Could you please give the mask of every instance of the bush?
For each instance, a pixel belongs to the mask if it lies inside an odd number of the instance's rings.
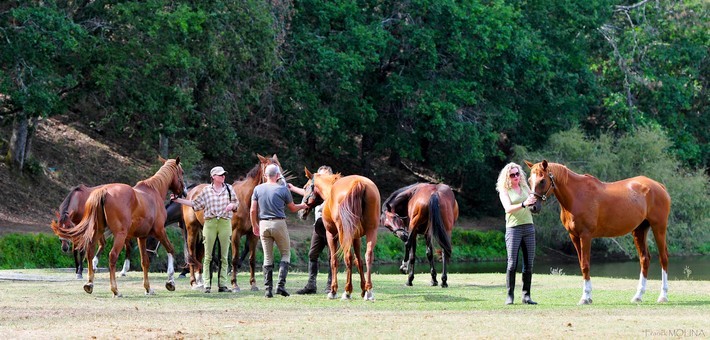
[[[59,239],[53,235],[38,233],[40,234],[8,234],[0,239],[0,269],[23,268],[56,268],[73,267],[74,265],[72,254],[64,254],[61,250],[61,245]]]

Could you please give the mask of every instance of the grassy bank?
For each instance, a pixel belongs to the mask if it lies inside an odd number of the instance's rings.
[[[8,234],[0,238],[0,269],[25,268],[65,268],[74,266],[71,254],[62,254],[60,247],[60,242],[56,236],[48,234]],[[458,262],[471,261],[481,261],[505,259],[505,246],[503,234],[495,231],[484,232],[455,229],[452,235],[453,250],[452,261]],[[403,255],[404,245],[402,241],[387,231],[382,230],[378,237],[378,241],[375,251],[375,258],[378,263],[399,263]],[[304,235],[291,236],[291,261],[293,265],[303,266],[307,264],[310,245],[310,234]],[[183,262],[183,241],[179,229],[173,228],[167,228],[168,235],[176,250],[176,258],[180,266]],[[158,256],[151,259],[151,271],[166,270],[166,255],[164,247],[159,247]],[[417,251],[419,262],[425,261],[425,245],[423,237],[419,237]],[[131,258],[133,270],[138,270],[140,265],[140,257],[137,247]],[[105,250],[100,258],[99,265],[104,267],[108,265],[108,251]],[[261,263],[263,256],[261,246],[257,246],[257,263]],[[113,238],[108,238],[106,249],[111,249]],[[123,251],[119,258],[119,264],[123,261],[125,254]],[[327,261],[326,252],[321,255],[321,261]],[[281,257],[277,254],[276,261]]]
[[[504,306],[504,274],[449,274],[449,289],[429,287],[426,275],[417,276],[412,287],[403,287],[403,275],[373,275],[376,302],[368,303],[357,298],[352,301],[327,300],[324,295],[277,297],[268,300],[262,297],[263,292],[218,293],[206,294],[189,289],[187,280],[178,280],[176,292],[167,292],[163,286],[166,274],[150,274],[150,280],[158,295],[144,297],[140,272],[130,272],[128,277],[119,279],[119,288],[125,297],[117,299],[111,297],[106,273],[98,273],[94,294],[88,295],[82,289],[83,281],[74,280],[72,274],[53,270],[0,271],[0,334],[7,338],[205,338],[209,337],[226,338],[399,338],[407,337],[460,338],[574,337],[579,336],[638,338],[653,336],[710,336],[707,313],[710,302],[710,281],[670,281],[669,304],[655,304],[661,282],[650,280],[643,304],[629,303],[637,285],[635,280],[594,278],[594,305],[576,306],[581,293],[581,277],[569,275],[535,275],[533,283],[533,298],[541,304],[535,306],[519,305],[520,289],[518,284],[515,306]],[[292,293],[307,281],[304,272],[289,273],[287,288]],[[38,281],[12,281],[8,277],[42,280]]]

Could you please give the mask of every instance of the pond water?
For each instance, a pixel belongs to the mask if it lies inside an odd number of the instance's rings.
[[[689,257],[669,257],[669,280],[710,280],[710,256],[693,256]],[[638,260],[620,261],[606,261],[591,259],[591,276],[634,279],[638,279],[640,271]],[[559,271],[565,275],[576,275],[582,277],[578,262],[565,259],[544,258],[535,260],[534,273],[549,274],[554,270]],[[503,262],[478,262],[454,263],[449,265],[449,273],[505,273],[507,263]],[[649,269],[649,280],[660,280],[661,270],[657,257],[652,257]],[[376,264],[374,270],[379,273],[386,274],[399,273],[399,264]],[[415,265],[415,274],[429,273],[429,267],[426,262],[417,261]],[[441,270],[441,263],[436,263],[436,270],[439,275]],[[517,270],[520,272],[520,262]]]

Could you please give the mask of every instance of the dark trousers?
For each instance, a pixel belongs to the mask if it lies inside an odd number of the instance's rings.
[[[517,267],[519,251],[522,249],[523,258],[522,273],[532,273],[536,246],[535,235],[535,229],[533,224],[526,224],[510,228],[506,228],[505,238],[507,254],[507,271],[515,271]]]
[[[317,261],[320,255],[324,248],[328,247],[325,228],[321,218],[320,218],[315,222],[314,229],[312,235],[310,248],[309,253],[309,261]]]

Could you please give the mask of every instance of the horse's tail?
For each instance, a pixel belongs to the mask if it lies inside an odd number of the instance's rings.
[[[441,214],[439,195],[436,191],[431,196],[429,202],[429,214],[430,226],[429,231],[439,244],[444,254],[445,260],[450,259],[452,252],[452,248],[450,236],[447,234]]]
[[[94,238],[96,231],[100,232],[103,231],[106,223],[104,210],[105,198],[107,191],[105,188],[101,188],[92,192],[87,200],[85,207],[86,207],[84,215],[80,223],[68,231],[72,234],[71,238],[75,246],[75,250],[85,251]]]
[[[348,192],[344,200],[339,205],[338,209],[341,222],[342,230],[339,230],[339,239],[340,247],[338,252],[342,254],[345,249],[349,249],[351,248],[356,234],[362,234],[362,225],[363,203],[365,196],[365,186],[362,182],[356,181]]]

